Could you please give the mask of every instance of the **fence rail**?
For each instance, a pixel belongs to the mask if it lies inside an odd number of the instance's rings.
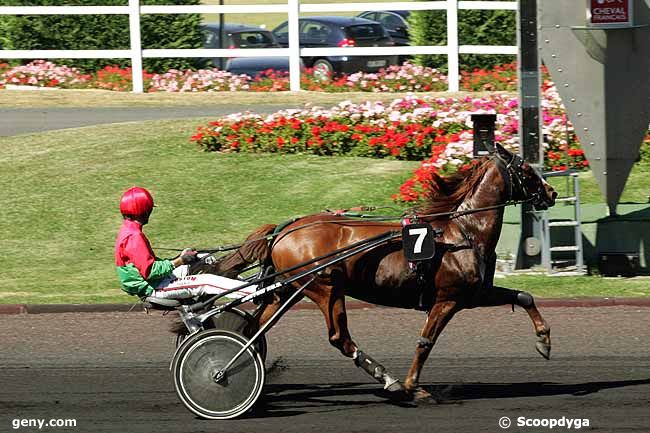
[[[368,56],[386,53],[386,47],[299,48],[299,13],[397,10],[420,11],[427,10],[445,10],[447,18],[447,45],[431,46],[403,46],[390,48],[391,53],[403,55],[424,54],[447,55],[449,91],[459,91],[459,54],[517,54],[517,46],[494,46],[458,45],[458,10],[518,10],[518,1],[474,1],[442,0],[415,2],[353,3],[327,4],[300,4],[298,0],[287,0],[287,4],[251,5],[140,5],[140,0],[130,0],[127,6],[0,6],[0,15],[129,15],[130,49],[124,50],[0,50],[0,58],[11,59],[37,58],[41,59],[68,58],[80,59],[85,58],[131,58],[133,73],[133,92],[143,93],[142,58],[207,57],[289,57],[290,91],[300,91],[300,56]],[[282,13],[288,15],[289,29],[289,48],[240,49],[142,49],[140,30],[140,16],[148,14],[183,14],[187,13],[218,14]]]

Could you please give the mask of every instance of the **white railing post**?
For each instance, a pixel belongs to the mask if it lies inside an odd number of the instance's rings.
[[[301,89],[300,79],[301,71],[299,36],[299,16],[300,4],[299,0],[288,0],[288,27],[289,35],[288,39],[289,45],[289,55],[290,91],[300,91]]]
[[[130,34],[131,63],[132,69],[132,73],[133,93],[143,93],[143,76],[142,53],[141,39],[140,16],[140,0],[129,0],[129,12]]]
[[[447,0],[447,32],[448,64],[448,91],[455,92],[459,91],[459,50],[458,27],[458,0]]]

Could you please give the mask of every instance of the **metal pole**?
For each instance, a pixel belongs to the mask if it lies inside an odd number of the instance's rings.
[[[458,27],[458,0],[447,0],[447,47],[448,51],[447,55],[448,59],[448,90],[451,92],[455,92],[459,91],[459,50]]]
[[[224,46],[224,41],[226,33],[225,30],[225,15],[222,11],[219,15],[219,39],[218,48],[223,50]],[[224,58],[219,56],[219,62],[218,62],[220,70],[224,70]],[[224,0],[219,0],[219,5],[222,6],[224,5]]]
[[[288,38],[290,54],[289,61],[290,83],[290,91],[301,91],[300,78],[300,52],[299,29],[299,15],[300,5],[299,0],[288,0],[288,24],[289,38]]]
[[[250,339],[230,361],[213,376],[214,382],[219,382],[224,379],[227,371],[242,354],[252,346],[257,339],[276,323],[279,318],[292,306],[296,298],[303,293],[304,289],[316,279],[316,276],[312,276],[311,279],[298,288],[272,316]]]
[[[520,0],[517,15],[518,36],[519,122],[520,154],[524,160],[540,169],[543,165],[543,156],[540,129],[540,70],[537,37],[537,0]],[[534,212],[533,206],[524,203],[521,208],[521,232],[516,264],[516,269],[525,269],[541,263],[540,248],[534,245],[542,246],[542,233],[540,219]]]
[[[131,62],[132,72],[132,91],[135,93],[143,93],[143,77],[142,54],[141,38],[140,19],[140,5],[139,0],[129,0],[129,13],[130,35]]]

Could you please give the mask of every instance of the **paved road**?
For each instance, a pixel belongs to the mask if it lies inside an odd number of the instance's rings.
[[[268,378],[264,398],[245,419],[217,422],[197,419],[180,404],[173,390],[167,365],[172,349],[172,337],[166,331],[168,317],[138,313],[84,313],[0,316],[2,364],[0,371],[0,431],[11,431],[12,419],[51,418],[77,419],[77,428],[41,431],[112,432],[392,432],[500,432],[497,422],[502,417],[552,418],[589,419],[590,426],[582,431],[648,433],[650,423],[650,308],[612,307],[607,308],[549,308],[543,311],[553,330],[553,360],[545,361],[535,353],[533,330],[524,312],[498,308],[462,312],[454,319],[441,338],[423,374],[423,384],[438,395],[440,404],[392,403],[384,398],[379,387],[327,344],[320,313],[313,310],[292,311],[269,333]],[[416,334],[423,321],[423,313],[376,308],[349,311],[352,333],[360,346],[402,376],[408,368]],[[509,432],[568,432],[576,429],[513,428]]]
[[[276,105],[263,105],[252,108],[248,105],[217,105],[213,107],[200,106],[196,107],[168,107],[152,108],[148,107],[132,108],[59,108],[0,109],[0,136],[6,136],[102,124],[149,120],[201,117],[216,117],[238,112],[249,111],[260,113],[271,113],[281,109],[291,107]]]

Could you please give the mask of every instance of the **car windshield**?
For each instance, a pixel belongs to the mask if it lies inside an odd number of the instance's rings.
[[[349,26],[345,28],[345,32],[348,38],[353,40],[370,39],[381,39],[386,37],[384,30],[380,24],[363,24],[357,25]]]
[[[272,46],[274,43],[272,36],[269,32],[255,31],[249,31],[247,32],[233,33],[231,36],[233,42],[236,47],[245,48],[250,48],[265,47]]]

